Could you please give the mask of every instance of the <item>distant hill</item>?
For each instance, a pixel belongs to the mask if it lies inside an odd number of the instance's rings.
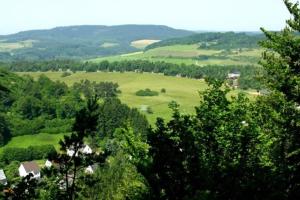
[[[26,31],[4,36],[0,36],[0,60],[40,59],[76,58],[89,58],[99,56],[115,55],[137,51],[137,48],[132,45],[133,41],[146,40],[164,40],[172,38],[184,37],[195,33],[193,32],[184,30],[174,29],[166,26],[154,25],[134,25],[106,26],[83,25],[85,26],[77,26],[59,27],[47,30],[38,30]]]
[[[186,45],[195,44],[199,45],[199,48],[204,49],[224,50],[248,48],[257,48],[259,41],[264,39],[263,34],[257,33],[243,33],[227,32],[223,33],[219,32],[209,32],[205,33],[201,33],[195,34],[189,36],[178,38],[173,38],[164,40],[150,45],[145,48],[148,50],[160,47],[176,45]]]

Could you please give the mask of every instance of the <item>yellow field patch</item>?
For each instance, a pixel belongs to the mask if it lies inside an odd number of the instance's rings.
[[[143,49],[147,46],[160,41],[161,40],[155,40],[145,39],[143,40],[139,40],[131,42],[131,46],[132,46],[139,49]]]
[[[3,41],[2,43],[0,40],[0,52],[9,52],[13,50],[24,48],[30,48],[32,47],[34,42],[37,42],[33,40],[23,40],[25,41],[15,42],[16,43],[11,42],[7,42]]]

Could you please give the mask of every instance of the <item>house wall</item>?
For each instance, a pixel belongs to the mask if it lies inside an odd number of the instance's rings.
[[[22,178],[23,177],[27,176],[27,174],[25,169],[22,164],[21,166],[20,164],[19,170],[19,174]]]

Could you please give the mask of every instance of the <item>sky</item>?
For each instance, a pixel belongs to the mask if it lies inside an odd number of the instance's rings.
[[[176,28],[183,29],[203,31],[258,31],[261,26],[270,30],[281,30],[284,26],[286,21],[290,16],[282,0],[0,0],[1,11],[0,14],[0,35],[13,33],[26,30],[39,29],[46,29],[59,26],[80,25],[109,25],[132,24],[152,24],[165,25]]]

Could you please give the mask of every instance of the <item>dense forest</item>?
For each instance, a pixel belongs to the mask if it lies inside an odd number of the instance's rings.
[[[154,73],[161,73],[168,76],[178,76],[198,79],[207,78],[212,78],[224,80],[227,78],[228,74],[234,72],[242,74],[239,79],[239,85],[241,89],[262,89],[259,79],[263,76],[264,71],[261,67],[253,66],[252,65],[246,66],[243,65],[239,66],[230,66],[213,65],[203,66],[179,64],[175,64],[163,62],[154,62],[142,60],[112,62],[104,61],[99,63],[87,62],[80,62],[69,60],[53,60],[51,61],[27,61],[7,63],[0,63],[0,66],[16,72],[33,72],[40,71],[44,72],[49,71],[70,71],[74,72],[79,71],[94,72],[98,71],[111,72],[134,72],[141,73],[145,72]]]
[[[195,108],[194,114],[184,114],[180,112],[180,105],[172,101],[169,106],[173,113],[172,119],[168,121],[158,117],[155,127],[150,127],[145,117],[136,110],[122,104],[118,98],[120,91],[117,84],[108,82],[97,83],[84,80],[69,87],[60,82],[54,82],[43,75],[35,81],[29,77],[20,77],[4,69],[0,71],[0,144],[4,145],[12,136],[23,134],[34,134],[36,130],[44,129],[69,132],[59,143],[60,147],[59,152],[50,146],[41,147],[37,146],[26,149],[7,149],[1,157],[0,167],[5,169],[9,177],[14,177],[15,172],[23,158],[36,159],[40,156],[53,161],[56,165],[42,169],[42,178],[37,181],[31,174],[23,178],[10,179],[8,185],[3,186],[2,198],[16,200],[22,199],[65,200],[83,199],[112,200],[140,200],[144,199],[167,200],[293,200],[300,199],[300,81],[299,66],[300,44],[299,35],[295,34],[300,32],[300,11],[299,4],[284,0],[286,5],[292,16],[287,22],[287,26],[280,32],[276,33],[262,29],[266,39],[259,44],[266,49],[260,63],[264,71],[262,83],[270,92],[251,101],[242,94],[228,98],[230,89],[217,75],[206,79],[209,87],[200,94],[199,103]],[[61,64],[54,60],[53,63],[42,62],[33,67],[33,71],[45,69],[84,70],[88,71],[103,70],[130,71],[137,70],[137,63],[127,65],[104,62],[100,64],[93,64],[73,62]],[[145,71],[149,64],[149,71],[162,72],[155,70],[158,65],[142,62],[138,70]],[[85,155],[80,151],[87,141],[96,151]],[[95,166],[95,173],[87,173],[83,170],[89,166]],[[24,71],[29,70],[31,65],[24,64]],[[67,151],[72,148],[73,154],[68,156]],[[84,67],[97,67],[91,70]],[[12,62],[7,68],[12,69]],[[120,68],[111,69],[115,65]],[[57,62],[56,68],[51,67]]]
[[[223,33],[209,32],[207,33],[203,33],[195,34],[190,36],[179,38],[173,38],[164,40],[147,46],[145,50],[150,50],[159,47],[182,44],[181,45],[195,44],[199,44],[199,48],[209,49],[226,50],[234,49],[251,48],[259,48],[258,42],[264,39],[264,35],[260,33],[254,34],[241,33],[227,32]]]

